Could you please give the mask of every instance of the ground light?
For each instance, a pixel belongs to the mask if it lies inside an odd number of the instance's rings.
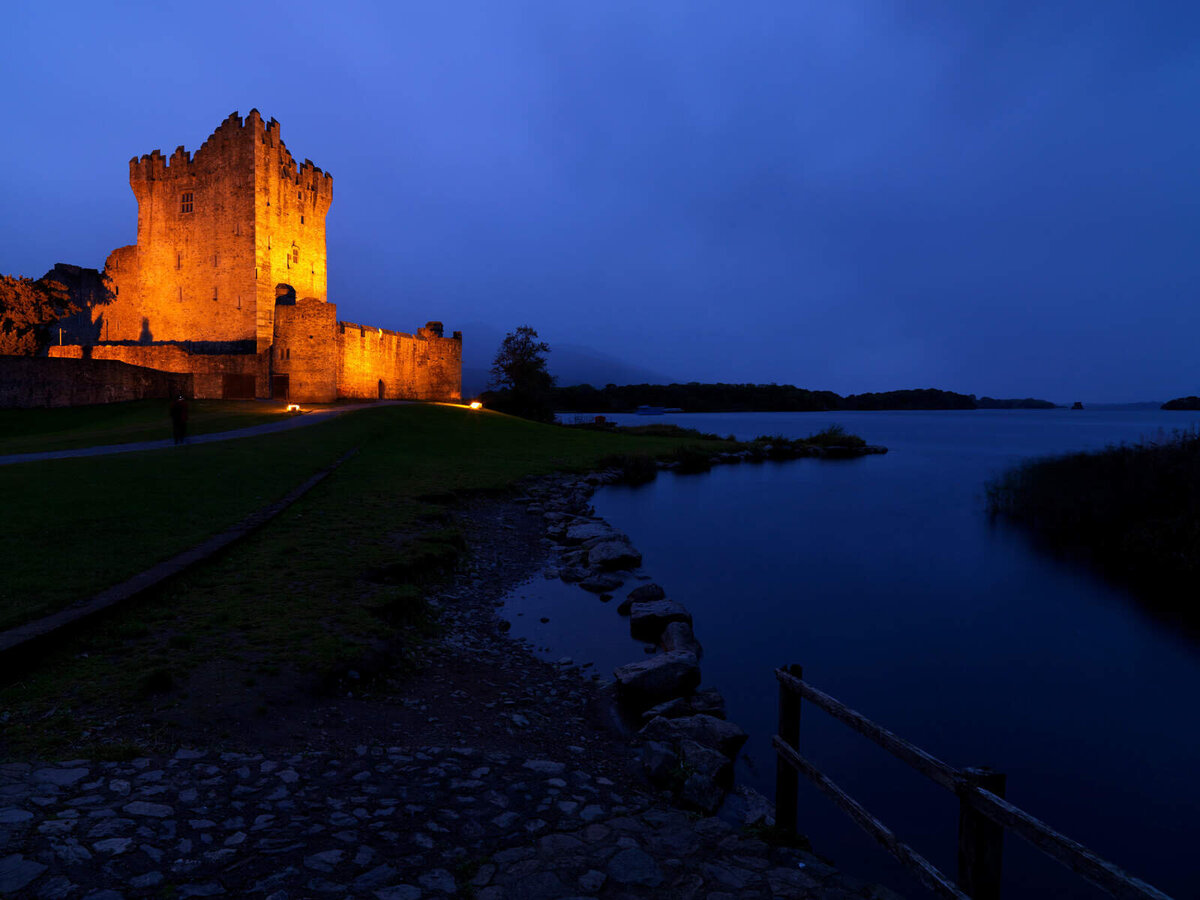
[[[287,404],[285,411],[288,412],[294,412],[298,413],[301,412],[301,408],[299,404]]]
[[[481,401],[475,400],[477,401],[473,401],[469,404],[469,408],[473,410],[477,410],[482,409],[483,405]]]

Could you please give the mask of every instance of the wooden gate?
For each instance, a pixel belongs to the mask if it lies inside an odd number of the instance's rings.
[[[227,374],[223,375],[222,394],[222,399],[255,399],[255,376],[251,374]]]

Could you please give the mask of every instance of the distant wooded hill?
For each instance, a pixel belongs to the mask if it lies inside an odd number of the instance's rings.
[[[1195,411],[1200,410],[1200,397],[1194,396],[1188,396],[1170,400],[1163,404],[1160,409],[1169,410],[1182,410]]]
[[[1021,409],[1053,409],[1057,404],[1033,398],[1015,399],[997,399],[934,389],[913,389],[843,396],[830,391],[811,391],[790,385],[722,384],[693,383],[654,385],[609,385],[600,389],[587,385],[554,388],[553,407],[558,410],[601,413],[632,411],[640,406],[677,407],[689,412],[741,412],[859,410]]]

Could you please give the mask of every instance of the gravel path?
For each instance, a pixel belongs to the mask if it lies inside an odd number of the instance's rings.
[[[375,406],[392,405],[403,405],[409,401],[379,401],[371,403],[352,404],[309,411],[299,415],[282,415],[280,421],[224,431],[188,436],[186,444],[202,444],[267,434],[310,426],[344,413]],[[26,462],[82,457],[100,456],[169,448],[175,446],[173,439],[158,440],[96,446],[55,451],[0,455],[0,466]]]

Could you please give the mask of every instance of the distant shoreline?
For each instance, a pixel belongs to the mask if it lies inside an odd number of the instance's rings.
[[[1059,404],[1035,398],[999,399],[928,388],[841,396],[831,391],[812,391],[790,385],[714,384],[689,383],[662,385],[608,385],[600,390],[589,385],[554,388],[550,400],[552,407],[583,414],[636,413],[641,408],[667,409],[691,412],[825,412],[850,411],[1018,409],[1061,409]]]

